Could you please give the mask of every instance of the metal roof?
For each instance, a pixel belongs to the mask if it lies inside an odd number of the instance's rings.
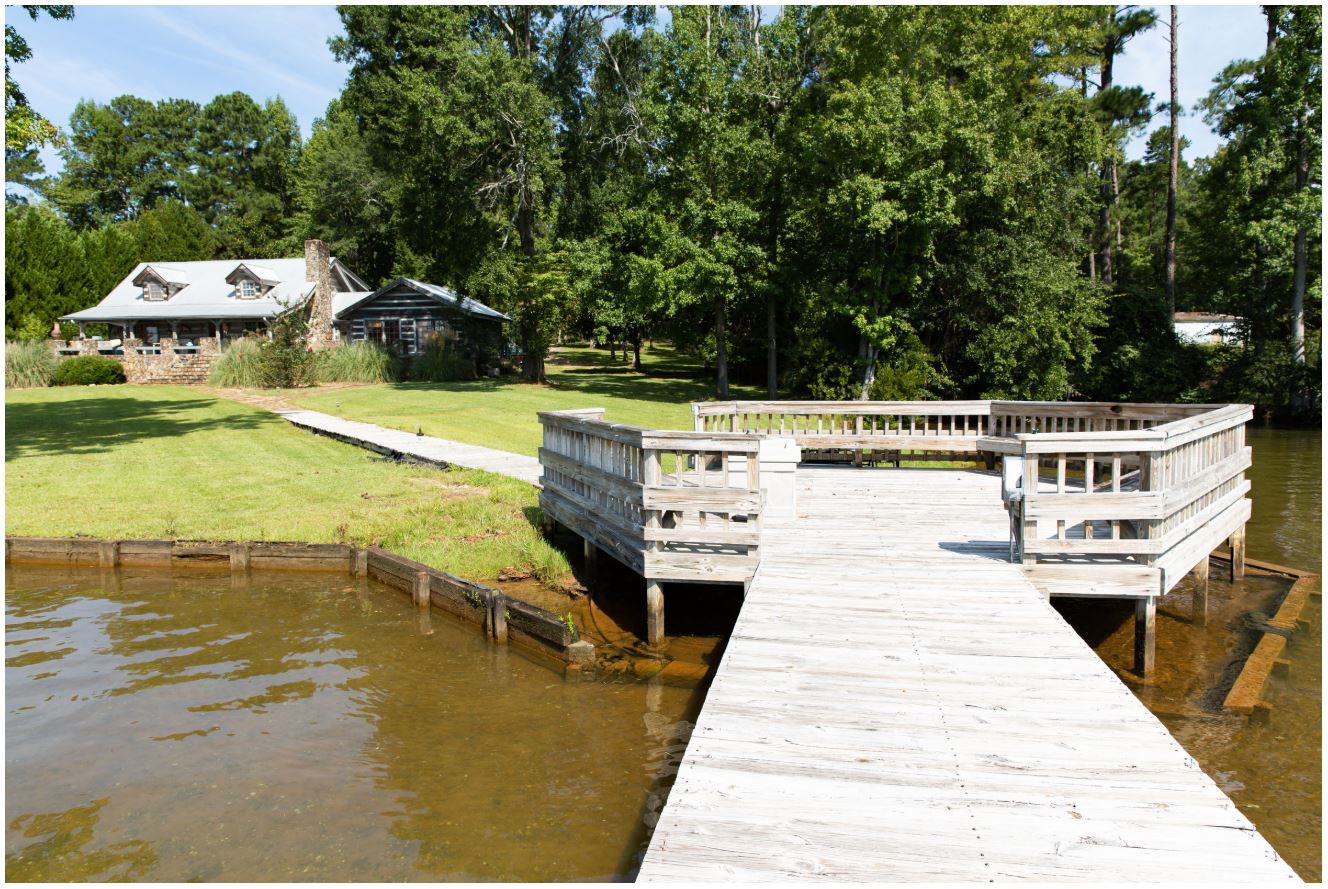
[[[1185,323],[1203,322],[1212,323],[1238,322],[1244,319],[1236,315],[1201,312],[1174,312],[1174,322]]]
[[[383,294],[400,284],[404,283],[421,293],[453,307],[468,315],[502,321],[512,321],[510,317],[468,297],[461,296],[450,288],[405,277],[399,277],[375,291],[359,295],[356,299],[341,302],[334,299],[334,314],[339,317],[348,311]],[[339,298],[348,294],[338,294]]]
[[[140,263],[96,306],[63,316],[60,320],[79,322],[261,318],[270,318],[305,302],[313,293],[316,283],[306,279],[305,258],[281,258],[277,259],[233,259],[172,263]],[[242,265],[277,282],[259,298],[243,299],[237,296],[236,288],[225,279]],[[134,283],[149,266],[157,275],[170,274],[170,280],[184,285],[166,300],[144,301],[141,286]],[[337,261],[332,259],[333,270],[340,268]],[[343,266],[342,271],[353,277]]]

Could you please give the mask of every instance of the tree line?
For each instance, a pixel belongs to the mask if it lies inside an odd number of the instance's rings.
[[[1132,38],[1160,23],[1154,10],[1137,7],[786,7],[773,17],[757,7],[547,7],[349,7],[339,8],[345,32],[330,43],[351,74],[306,143],[285,105],[232,93],[207,104],[127,98],[79,105],[70,122],[59,176],[23,175],[46,201],[7,210],[7,328],[48,326],[76,285],[11,283],[15,256],[89,256],[107,249],[107,270],[135,259],[297,254],[300,239],[317,236],[370,281],[406,274],[449,284],[514,316],[528,380],[543,379],[542,357],[557,337],[595,337],[639,358],[643,339],[665,337],[705,362],[722,397],[734,380],[764,385],[773,397],[1249,398],[1277,412],[1317,404],[1320,314],[1321,11],[1316,7],[1265,7],[1268,49],[1260,59],[1232,62],[1198,110],[1228,141],[1210,158],[1191,160],[1173,130],[1181,108],[1114,79],[1114,62]],[[1242,349],[1186,348],[1172,333],[1171,308],[1231,313],[1245,319]],[[1141,160],[1126,161],[1123,145],[1166,111]],[[63,238],[79,247],[52,251],[29,241]],[[99,280],[78,293],[84,305],[105,295]]]

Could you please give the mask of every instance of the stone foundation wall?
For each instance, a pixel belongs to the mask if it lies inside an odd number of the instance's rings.
[[[176,340],[164,336],[154,348],[144,341],[133,339],[122,341],[122,354],[99,351],[103,341],[88,340],[51,340],[52,348],[63,358],[78,355],[101,355],[118,361],[124,366],[127,381],[133,383],[198,384],[206,383],[211,368],[220,353],[215,337],[195,339],[196,347],[191,349],[179,347]]]

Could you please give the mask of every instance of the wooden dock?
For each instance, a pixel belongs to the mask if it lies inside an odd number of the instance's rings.
[[[882,470],[799,467],[796,518],[765,520],[761,540],[761,560],[638,877],[651,881],[924,880],[1266,881],[1299,879],[1229,799],[1061,617],[1010,556],[1010,525],[996,474],[954,470]]]
[[[542,468],[537,459],[504,451],[349,420],[315,411],[285,409],[274,412],[294,425],[385,455],[396,455],[445,468],[454,466],[482,470],[515,478],[539,486]]]

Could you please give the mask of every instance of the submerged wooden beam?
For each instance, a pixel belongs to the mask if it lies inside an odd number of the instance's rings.
[[[1229,539],[1230,553],[1230,579],[1234,581],[1242,579],[1245,574],[1245,529],[1242,525],[1239,530],[1231,535]]]

